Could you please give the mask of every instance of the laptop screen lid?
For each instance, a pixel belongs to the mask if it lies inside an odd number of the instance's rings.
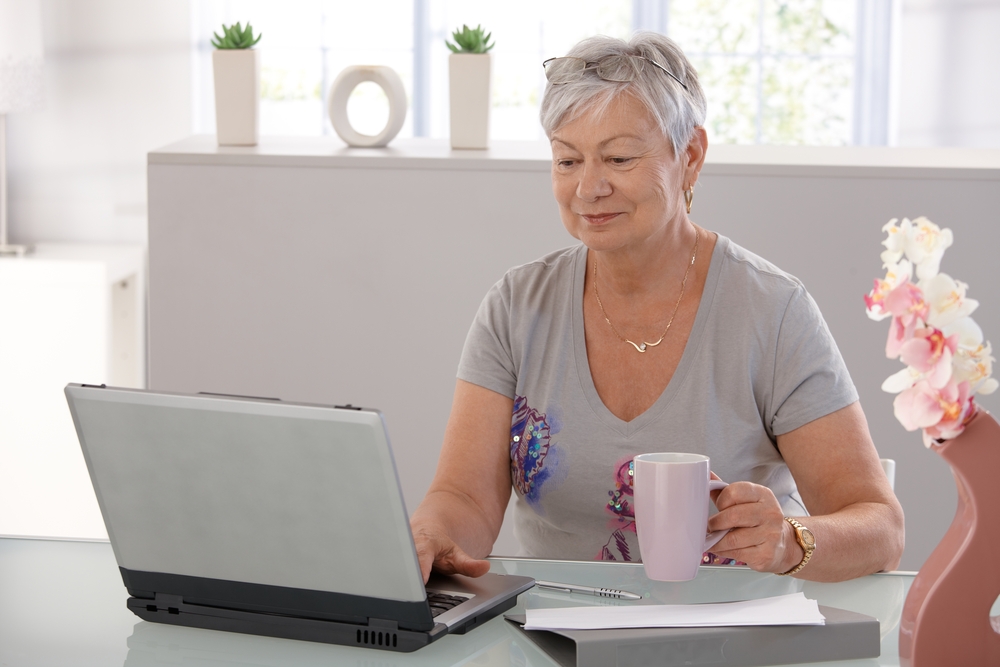
[[[66,393],[92,481],[119,566],[132,596],[168,585],[190,602],[347,621],[367,616],[398,618],[400,626],[425,631],[433,626],[384,423],[380,412],[219,396],[187,395],[69,385]]]

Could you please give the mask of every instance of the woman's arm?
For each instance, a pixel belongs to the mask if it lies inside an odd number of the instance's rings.
[[[509,441],[513,402],[510,398],[459,379],[435,477],[424,499],[410,519],[418,557],[425,582],[433,568],[441,572],[480,576],[489,570],[489,564],[480,559],[488,555],[499,532],[511,492]]]
[[[796,517],[814,534],[817,546],[809,563],[795,577],[818,581],[839,581],[897,567],[903,550],[904,532],[903,512],[883,472],[861,406],[858,402],[778,437],[778,447],[796,482],[811,517]],[[718,492],[716,503],[720,512],[709,520],[709,530],[733,528],[713,550],[717,555],[744,561],[755,570],[779,573],[791,570],[801,561],[803,554],[791,525],[784,521],[782,511],[770,488],[739,481]]]

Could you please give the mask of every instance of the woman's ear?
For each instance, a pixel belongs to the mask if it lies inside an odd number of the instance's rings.
[[[708,144],[706,132],[703,126],[695,126],[694,132],[685,152],[684,157],[686,161],[685,168],[685,178],[684,182],[693,186],[697,180],[705,160]]]

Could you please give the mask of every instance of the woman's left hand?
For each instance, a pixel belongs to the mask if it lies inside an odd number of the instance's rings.
[[[730,531],[710,551],[721,558],[731,558],[743,562],[756,571],[779,573],[788,571],[801,561],[804,553],[795,538],[794,531],[785,519],[782,510],[772,491],[767,487],[749,482],[735,482],[720,490],[711,493],[719,512],[710,518],[708,524],[709,532],[726,529]]]

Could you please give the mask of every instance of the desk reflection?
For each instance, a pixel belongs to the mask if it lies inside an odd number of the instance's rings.
[[[533,645],[501,618],[496,618],[464,635],[448,637],[412,653],[396,653],[371,649],[337,646],[308,642],[158,624],[142,621],[136,624],[127,640],[128,653],[124,662],[124,667],[154,667],[183,665],[189,667],[245,666],[250,667],[285,667],[292,665],[307,667],[328,667],[332,665],[355,667],[466,667],[540,667],[552,664]]]
[[[407,654],[148,623],[137,619],[126,607],[126,594],[110,544],[64,541],[0,538],[0,664],[22,667],[80,666],[85,667],[168,665],[202,667],[346,665],[350,667],[405,666],[553,667],[557,664],[510,623],[498,617],[464,635],[446,637],[418,651]],[[898,666],[898,624],[903,601],[913,574],[882,574],[835,584],[822,584],[760,574],[741,567],[704,566],[692,582],[670,583],[648,581],[639,564],[550,561],[491,558],[493,572],[528,575],[537,579],[620,589],[642,594],[645,599],[630,604],[664,604],[714,602],[764,597],[800,591],[823,604],[874,616],[880,621],[882,655],[877,661],[827,663],[832,666]],[[590,596],[535,589],[520,597],[520,604],[508,613],[524,613],[524,608],[604,604],[623,605],[628,601],[604,600]]]

